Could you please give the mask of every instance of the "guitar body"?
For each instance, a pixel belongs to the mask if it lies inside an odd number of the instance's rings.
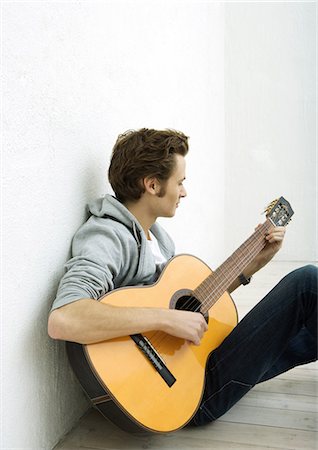
[[[99,343],[86,345],[67,343],[67,349],[70,362],[84,389],[95,405],[102,413],[119,426],[128,431],[170,432],[183,427],[190,421],[200,404],[205,384],[205,370],[209,354],[218,347],[237,324],[237,313],[235,305],[229,294],[225,292],[205,316],[208,323],[208,328],[199,346],[161,332],[153,331],[143,334],[160,356],[173,377],[173,384],[168,384],[130,336],[110,340]],[[149,307],[187,309],[186,305],[189,294],[212,273],[211,269],[198,258],[188,255],[178,255],[170,261],[156,283],[150,286],[120,288],[111,292],[100,299],[102,303],[123,307]]]

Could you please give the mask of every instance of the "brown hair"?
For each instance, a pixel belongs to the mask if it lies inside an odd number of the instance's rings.
[[[144,128],[139,130],[130,130],[119,136],[113,149],[108,175],[110,183],[118,200],[122,202],[138,200],[144,191],[144,188],[141,182],[145,177],[155,177],[160,181],[166,181],[171,175],[175,167],[175,153],[184,156],[188,153],[188,137],[181,132],[168,129],[163,131]]]

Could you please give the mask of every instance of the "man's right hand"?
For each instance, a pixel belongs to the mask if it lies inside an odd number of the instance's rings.
[[[162,328],[162,330],[171,335],[187,340],[191,342],[195,345],[199,345],[204,334],[208,330],[208,326],[206,321],[201,313],[181,310],[167,310],[166,319]]]

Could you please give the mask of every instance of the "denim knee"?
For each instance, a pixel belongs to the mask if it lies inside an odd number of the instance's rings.
[[[317,291],[318,283],[318,268],[313,265],[307,265],[302,267],[294,272],[296,276],[295,280],[297,284],[296,285],[296,291],[299,293],[297,297],[301,302],[303,310],[304,316],[304,323],[307,327],[311,334],[316,338],[317,334],[317,307],[318,289]]]
[[[304,273],[304,275],[310,278],[313,282],[315,286],[317,286],[318,280],[318,267],[314,265],[310,264],[307,265],[303,267]]]
[[[317,284],[318,269],[315,265],[311,264],[308,264],[308,265],[298,268],[300,269],[295,269],[301,272],[302,276],[305,276],[313,279],[316,283]]]
[[[295,282],[298,287],[303,286],[305,291],[309,291],[317,294],[318,271],[317,267],[311,264],[309,264],[296,269],[287,275],[286,278],[291,278]]]

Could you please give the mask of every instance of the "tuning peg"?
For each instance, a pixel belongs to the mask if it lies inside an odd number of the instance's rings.
[[[281,197],[272,201],[265,210],[266,217],[270,219],[273,224],[277,226],[280,225],[287,225],[288,221],[286,219],[290,219],[294,212],[291,207],[284,197]]]
[[[265,209],[263,213],[269,213],[273,207],[277,202],[280,199],[276,199],[272,201]]]

